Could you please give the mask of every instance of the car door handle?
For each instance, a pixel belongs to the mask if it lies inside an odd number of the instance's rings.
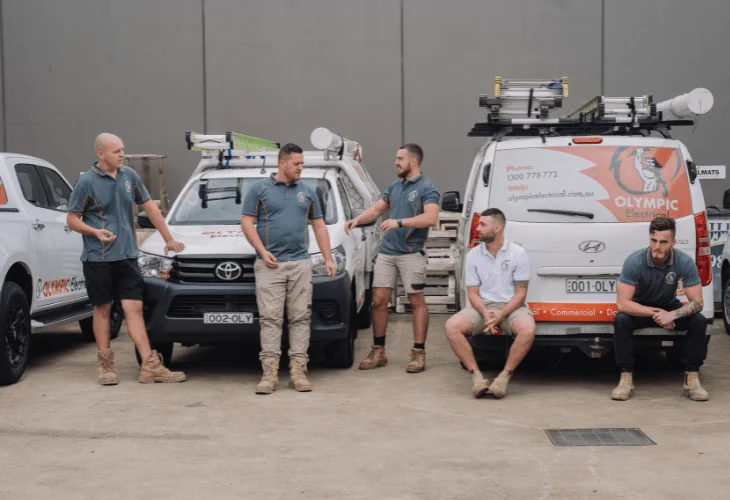
[[[32,225],[33,228],[37,230],[43,230],[45,227],[45,225],[38,220],[36,220]]]
[[[67,232],[72,232],[73,230],[68,226],[64,226],[64,231]]]

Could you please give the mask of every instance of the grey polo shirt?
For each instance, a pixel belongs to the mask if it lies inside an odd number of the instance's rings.
[[[134,204],[142,204],[150,199],[150,195],[138,174],[131,168],[124,166],[117,172],[116,179],[105,173],[95,164],[80,177],[74,187],[69,204],[69,212],[81,215],[86,224],[97,229],[106,229],[117,236],[116,240],[108,245],[103,243],[93,236],[83,235],[83,251],[80,260],[91,262],[109,262],[137,258],[137,249],[134,225]]]
[[[308,258],[309,239],[308,220],[323,218],[321,206],[315,191],[304,183],[297,181],[288,185],[276,179],[273,174],[271,177],[255,183],[249,190],[244,199],[242,206],[242,215],[256,217],[257,232],[265,247],[280,262],[303,260]]]
[[[381,197],[389,206],[391,219],[404,219],[414,217],[424,213],[424,205],[431,203],[438,204],[440,197],[439,190],[422,174],[409,181],[403,179],[395,180]],[[419,252],[423,249],[424,243],[428,235],[429,228],[414,228],[402,227],[386,232],[379,252],[388,255],[401,255]]]
[[[675,306],[681,302],[675,296],[680,279],[685,287],[690,287],[701,283],[695,263],[690,256],[677,249],[673,249],[668,260],[663,267],[658,267],[652,259],[650,248],[646,247],[633,253],[625,260],[619,277],[619,281],[636,287],[633,301],[645,306],[664,308],[668,306]]]

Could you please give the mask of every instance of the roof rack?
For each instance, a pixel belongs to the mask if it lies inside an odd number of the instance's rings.
[[[472,137],[492,137],[498,141],[507,136],[541,136],[544,142],[547,135],[647,135],[655,131],[669,138],[672,126],[695,125],[694,117],[710,110],[714,102],[712,94],[704,88],[699,88],[670,100],[654,103],[652,95],[635,97],[618,97],[596,96],[568,115],[560,118],[549,118],[550,110],[562,107],[562,98],[568,96],[567,76],[557,80],[505,80],[495,77],[495,98],[479,95],[479,105],[489,109],[486,122],[476,123],[468,135]]]

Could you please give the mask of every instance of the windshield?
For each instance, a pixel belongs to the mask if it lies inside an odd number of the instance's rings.
[[[181,196],[170,221],[171,225],[231,225],[240,226],[241,220],[242,202],[251,186],[263,179],[259,177],[242,177],[240,178],[215,178],[204,180],[205,189],[201,191],[201,182],[192,183]],[[311,187],[316,193],[322,208],[325,222],[328,226],[337,222],[337,212],[330,184],[327,180],[321,179],[302,178],[301,182]]]
[[[524,148],[497,151],[491,181],[490,207],[503,209],[508,220],[527,222],[572,222],[579,223],[602,222],[646,222],[661,214],[676,218],[691,215],[692,211],[688,179],[679,149],[627,146],[571,146],[567,147]]]

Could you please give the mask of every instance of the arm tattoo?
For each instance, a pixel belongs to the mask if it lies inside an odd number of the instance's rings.
[[[701,311],[701,306],[697,300],[693,300],[675,311],[675,319],[678,319],[690,316]]]
[[[520,288],[527,288],[528,286],[529,281],[515,281],[514,283],[514,287],[515,289]]]

